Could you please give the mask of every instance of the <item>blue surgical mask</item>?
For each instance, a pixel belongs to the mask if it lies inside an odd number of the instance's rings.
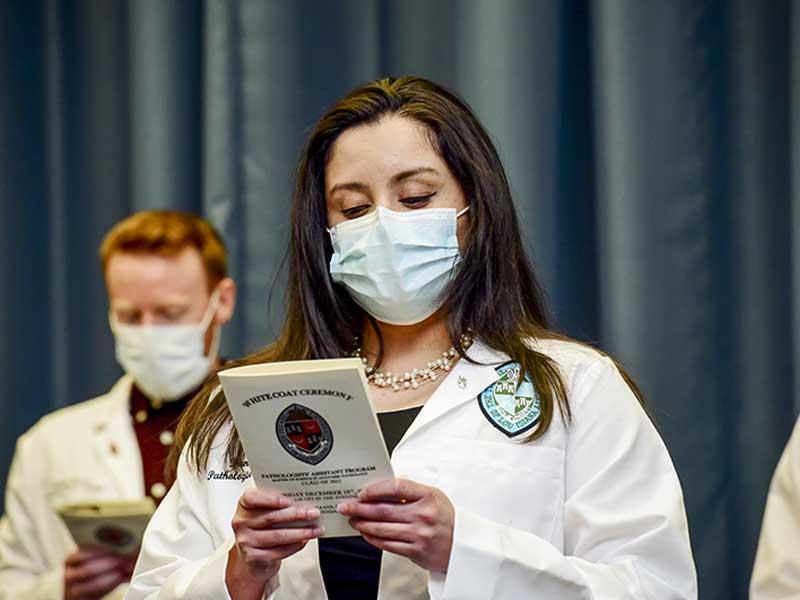
[[[457,213],[454,208],[419,209],[412,211],[398,212],[381,207],[364,216],[338,224],[329,231],[334,252],[329,267],[333,280],[345,286],[356,303],[380,322],[397,325],[410,325],[420,322],[433,314],[441,305],[443,292],[460,257],[456,232],[458,219],[469,207]]]

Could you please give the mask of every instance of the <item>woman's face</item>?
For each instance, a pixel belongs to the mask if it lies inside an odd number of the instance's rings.
[[[329,227],[363,216],[381,206],[396,211],[411,211],[423,208],[455,208],[458,212],[466,206],[464,195],[457,181],[430,142],[427,129],[422,125],[410,119],[394,115],[382,119],[376,123],[357,126],[347,130],[339,136],[333,146],[330,159],[325,171],[325,189]],[[458,221],[458,239],[463,240],[462,230],[466,225],[468,213]]]

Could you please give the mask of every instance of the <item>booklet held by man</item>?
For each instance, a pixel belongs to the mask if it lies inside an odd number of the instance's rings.
[[[137,551],[141,543],[144,532],[151,516],[155,509],[155,504],[150,497],[140,499],[103,501],[64,505],[57,508],[57,512],[66,525],[76,544],[80,547],[98,547],[122,555],[130,555]]]
[[[219,377],[256,486],[277,490],[293,500],[307,502],[320,509],[319,524],[325,527],[325,537],[359,535],[335,509],[340,502],[355,498],[361,489],[377,481],[394,476],[379,424],[369,398],[364,368],[359,358],[283,362],[243,366],[221,371]]]

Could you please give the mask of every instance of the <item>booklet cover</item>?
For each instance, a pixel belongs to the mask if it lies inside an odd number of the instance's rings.
[[[379,424],[369,398],[364,368],[359,358],[347,358],[271,363],[238,367],[220,372],[219,376],[256,485],[278,490],[288,497],[315,505],[321,512],[319,523],[326,528],[325,537],[359,535],[336,510],[337,503],[354,498],[362,488],[374,482],[394,476]]]
[[[143,535],[149,520],[155,509],[155,504],[151,498],[147,497],[138,500],[124,501],[103,501],[65,505],[57,508],[57,512],[66,525],[70,533],[79,547],[99,547],[123,555],[130,555],[137,551],[141,543]]]

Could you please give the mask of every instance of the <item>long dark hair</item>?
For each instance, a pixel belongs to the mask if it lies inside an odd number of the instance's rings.
[[[452,92],[419,76],[377,80],[354,90],[324,115],[309,138],[298,166],[291,218],[291,237],[288,255],[287,317],[278,339],[257,353],[227,364],[225,368],[263,362],[341,357],[353,352],[366,322],[376,332],[379,344],[377,369],[383,352],[380,332],[374,319],[353,302],[344,288],[333,283],[327,268],[333,250],[328,237],[324,175],[334,142],[347,129],[394,115],[413,120],[426,128],[433,145],[459,183],[470,209],[469,224],[462,250],[462,260],[442,297],[450,341],[462,358],[466,359],[461,334],[467,334],[516,360],[533,383],[541,402],[541,418],[530,440],[543,436],[552,422],[556,405],[565,422],[572,416],[565,386],[554,360],[534,349],[531,340],[561,337],[549,330],[542,292],[524,248],[507,178],[493,142],[466,103]],[[181,449],[188,442],[188,459],[198,469],[205,468],[214,438],[231,419],[223,393],[209,397],[218,384],[216,375],[208,382],[182,415],[167,469],[173,475]],[[232,469],[242,468],[245,458],[236,430],[232,427],[227,441],[226,460]]]

